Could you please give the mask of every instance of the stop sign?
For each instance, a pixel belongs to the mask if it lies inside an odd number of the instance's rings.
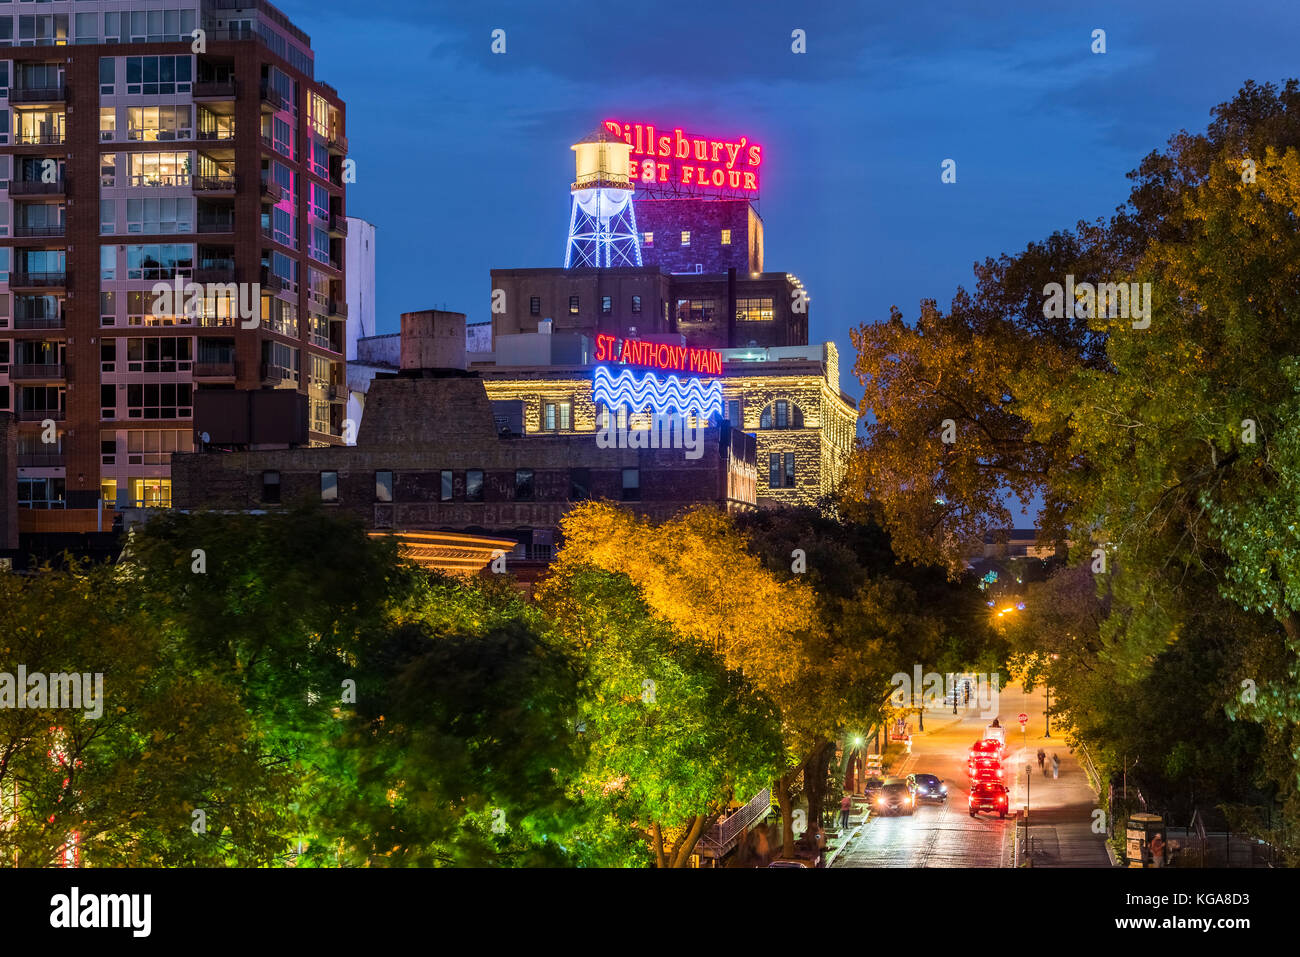
[[[1018,717],[1019,721],[1023,726],[1027,723],[1028,715],[1025,713],[1020,713]]]

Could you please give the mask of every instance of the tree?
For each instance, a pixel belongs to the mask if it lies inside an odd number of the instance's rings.
[[[576,787],[587,808],[607,808],[597,820],[623,822],[642,838],[657,868],[687,867],[698,842],[730,804],[747,799],[770,781],[776,769],[781,746],[776,709],[745,677],[727,667],[721,656],[701,642],[680,635],[662,619],[653,616],[626,575],[598,570],[570,560],[563,563],[540,587],[539,601],[584,666],[579,728],[589,751]]]

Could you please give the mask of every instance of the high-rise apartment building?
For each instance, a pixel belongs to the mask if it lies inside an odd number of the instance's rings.
[[[344,105],[334,89],[316,79],[309,37],[263,0],[23,0],[0,3],[0,411],[11,411],[19,422],[16,462],[19,529],[24,532],[108,530],[115,506],[170,505],[170,454],[207,442],[214,447],[257,448],[340,443],[347,398],[345,370],[347,175]]]

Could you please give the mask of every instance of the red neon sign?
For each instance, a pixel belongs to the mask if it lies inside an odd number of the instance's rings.
[[[596,334],[596,362],[618,362],[665,370],[699,374],[718,375],[722,374],[722,356],[714,350],[631,339],[621,339],[611,334]]]
[[[603,127],[632,145],[629,179],[649,185],[676,185],[706,189],[733,190],[750,193],[758,192],[758,169],[762,161],[762,145],[750,143],[744,135],[735,141],[704,138],[686,134],[679,128],[668,131],[657,131],[653,125],[606,120]]]

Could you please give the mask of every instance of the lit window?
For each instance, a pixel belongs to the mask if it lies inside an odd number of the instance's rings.
[[[654,246],[654,235],[653,231],[648,231],[643,233],[643,245],[648,246]]]
[[[723,229],[721,232],[721,245],[731,245],[731,229]]]
[[[576,316],[579,312],[579,296],[569,296],[569,313]]]
[[[609,314],[612,310],[612,296],[603,296],[601,299],[601,310],[602,314]]]
[[[562,402],[544,402],[544,420],[543,427],[545,431],[569,431],[571,427],[571,402],[566,401]]]
[[[633,314],[637,314],[641,313],[641,296],[632,296],[631,311]]]
[[[681,247],[689,247],[691,243],[691,233],[687,230],[683,230],[681,233]]]

